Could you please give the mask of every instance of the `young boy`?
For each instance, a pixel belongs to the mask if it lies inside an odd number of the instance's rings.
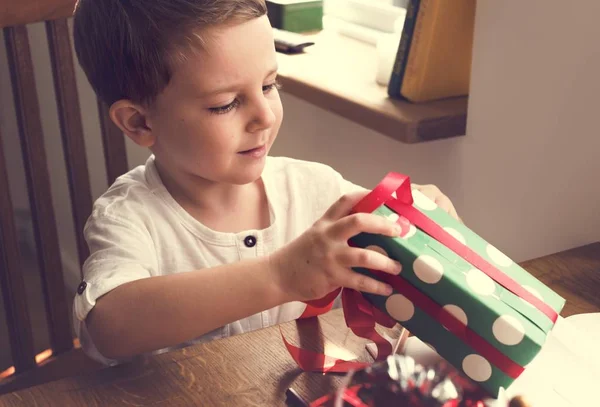
[[[77,57],[95,91],[110,107],[110,118],[131,140],[153,152],[145,164],[120,177],[96,203],[84,231],[91,253],[84,266],[84,279],[74,300],[75,323],[85,352],[108,365],[140,354],[228,336],[298,318],[306,306],[302,301],[319,298],[341,286],[389,296],[391,287],[350,270],[354,266],[373,268],[394,274],[400,272],[400,265],[378,252],[349,247],[346,240],[361,232],[397,235],[400,229],[389,220],[370,214],[347,215],[365,192],[325,165],[284,158],[267,157],[282,122],[282,109],[277,86],[277,60],[264,0],[79,0],[74,17],[74,34]],[[436,188],[430,185],[421,190],[441,206],[454,213],[451,202]]]

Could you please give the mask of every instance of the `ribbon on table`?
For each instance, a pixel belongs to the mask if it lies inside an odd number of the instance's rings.
[[[386,314],[370,304],[359,291],[345,289],[337,289],[321,299],[307,302],[307,307],[299,319],[309,318],[323,314],[330,310],[335,299],[341,291],[345,322],[355,335],[372,341],[377,347],[377,355],[376,360],[382,360],[392,353],[392,345],[375,330],[375,325],[378,324],[385,327],[392,328],[397,322]],[[298,347],[290,343],[281,332],[282,338],[287,349],[299,367],[306,371],[345,373],[353,369],[363,368],[368,364],[361,362],[340,360],[323,354]]]
[[[371,407],[362,401],[358,394],[362,387],[360,385],[356,385],[349,388],[345,389],[341,395],[342,400],[346,403],[353,407]],[[335,394],[331,395],[325,395],[314,401],[309,404],[309,407],[323,407],[332,402],[335,398]]]
[[[362,385],[355,385],[344,390],[342,394],[340,395],[345,404],[354,407],[371,407],[373,404],[365,404],[359,395],[359,391],[362,389]],[[440,407],[485,407],[484,401],[479,400],[470,400],[462,401],[458,399],[454,399],[446,402]],[[334,393],[320,397],[309,404],[309,407],[323,407],[331,405],[336,396]]]
[[[558,317],[557,312],[518,283],[479,255],[413,206],[413,199],[409,176],[390,172],[373,190],[354,207],[352,213],[364,212],[370,213],[384,204],[400,215],[399,222],[403,228],[407,224],[413,224],[454,252],[502,286],[539,310],[555,324]],[[400,276],[394,276],[370,269],[371,273],[390,285],[396,290],[466,343],[510,377],[515,378],[522,373],[523,367],[514,362],[491,345],[479,335]],[[390,327],[397,323],[368,302],[360,292],[346,288],[341,291],[346,324],[356,335],[374,341],[378,349],[377,359],[381,360],[391,353],[391,344],[375,331],[375,323]],[[300,367],[306,370],[326,372],[331,371],[344,372],[356,367],[358,362],[341,361],[316,353],[309,355],[308,351],[295,347],[283,338],[290,352]],[[307,302],[307,307],[301,318],[316,316],[331,310],[334,300],[340,292],[339,289],[320,299]],[[324,361],[328,362],[329,368],[325,368]]]

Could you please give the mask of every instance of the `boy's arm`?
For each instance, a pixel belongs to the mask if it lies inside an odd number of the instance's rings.
[[[264,257],[202,270],[141,279],[121,285],[97,300],[96,304],[86,319],[87,328],[99,352],[109,358],[118,359],[175,345],[193,339],[228,323],[290,301],[279,288],[268,257]]]
[[[352,267],[374,269],[393,274],[400,272],[400,264],[376,251],[349,247],[346,241],[360,232],[396,236],[402,231],[397,225],[382,217],[370,214],[356,214],[347,216],[364,193],[343,196],[329,208],[324,215],[299,237],[265,257],[199,270],[159,276],[155,249],[149,231],[126,220],[107,217],[89,223],[86,232],[91,254],[84,266],[86,281],[75,300],[74,312],[80,322],[85,320],[85,327],[99,353],[107,359],[125,359],[138,354],[178,345],[226,324],[291,301],[303,301],[322,297],[341,286],[379,295],[391,295],[391,287],[382,282],[353,271]]]
[[[92,357],[101,356],[104,363],[112,363],[135,355],[181,344],[229,323],[289,301],[282,293],[273,276],[269,258],[254,259],[216,267],[197,270],[161,270],[156,247],[150,232],[152,228],[146,226],[148,217],[143,208],[132,206],[127,213],[135,213],[130,216],[116,217],[105,210],[95,212],[88,221],[84,233],[91,252],[83,267],[85,281],[74,300],[75,327],[81,337],[82,345]]]

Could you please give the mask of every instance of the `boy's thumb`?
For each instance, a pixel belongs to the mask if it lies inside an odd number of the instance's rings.
[[[342,196],[326,211],[324,217],[334,221],[339,219],[350,214],[355,205],[370,192],[366,189],[365,191],[361,191],[349,193]]]

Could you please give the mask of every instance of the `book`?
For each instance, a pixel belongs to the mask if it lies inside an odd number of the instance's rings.
[[[412,39],[420,3],[420,0],[409,0],[408,4],[400,41],[390,80],[388,84],[388,95],[392,97],[397,98],[401,96],[400,92],[405,70],[412,41]]]
[[[397,55],[394,69],[388,88],[388,94],[393,97],[401,98],[417,103],[458,96],[468,95],[470,80],[476,0],[410,0],[406,18]]]

